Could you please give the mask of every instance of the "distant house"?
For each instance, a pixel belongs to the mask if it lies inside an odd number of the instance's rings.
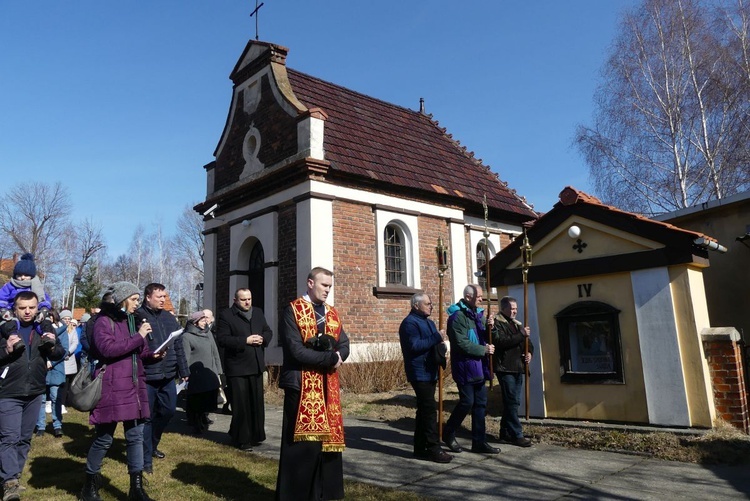
[[[531,365],[530,415],[541,417],[640,423],[665,426],[712,427],[717,415],[728,416],[740,407],[740,398],[725,407],[724,399],[730,388],[721,386],[729,366],[713,347],[703,276],[710,259],[722,259],[721,248],[712,236],[646,218],[602,204],[598,199],[569,187],[560,192],[560,201],[528,230],[528,239],[533,249],[532,265],[529,269],[527,291],[528,309],[524,312],[524,290],[519,237],[491,260],[491,280],[501,293],[518,298],[519,320],[527,316],[537,350]],[[746,400],[736,423],[747,431],[748,420]],[[739,367],[735,380],[738,397],[745,391]],[[733,364],[742,364],[734,354]],[[735,342],[727,337],[728,346]]]
[[[333,293],[329,298],[341,312],[346,331],[352,336],[354,361],[371,343],[396,342],[399,323],[409,311],[409,296],[424,290],[438,303],[438,273],[435,247],[440,236],[449,248],[449,268],[445,275],[445,297],[442,309],[460,297],[464,286],[477,281],[475,274],[486,258],[480,244],[485,226],[484,195],[487,201],[490,252],[492,256],[521,232],[521,224],[537,217],[530,206],[423,111],[402,108],[286,67],[287,49],[270,43],[250,41],[230,76],[234,86],[227,121],[214,154],[216,160],[206,165],[207,196],[194,210],[205,215],[205,272],[204,303],[215,310],[229,306],[237,287],[250,287],[255,305],[262,307],[276,336],[280,312],[291,299],[304,292],[307,274],[312,267],[323,266],[335,272]],[[281,362],[281,351],[274,339],[266,357],[273,363]]]
[[[11,259],[0,259],[0,287],[10,280],[12,278],[13,272],[14,267],[17,260],[17,254]]]

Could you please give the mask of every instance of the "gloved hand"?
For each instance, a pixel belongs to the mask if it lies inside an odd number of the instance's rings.
[[[11,319],[6,321],[0,325],[0,334],[2,338],[7,340],[11,335],[16,334],[18,329],[18,325],[15,319]]]
[[[12,319],[5,322],[0,325],[0,336],[2,336],[2,339],[7,341],[10,337],[17,334],[18,325],[16,319]],[[25,344],[23,340],[19,339],[13,346],[13,352],[23,352],[25,349]]]

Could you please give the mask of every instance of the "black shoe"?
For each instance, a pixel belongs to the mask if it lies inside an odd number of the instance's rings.
[[[148,474],[153,474],[153,466],[148,466],[144,465],[142,472]]]
[[[500,454],[500,448],[495,448],[485,441],[486,442],[480,443],[474,443],[471,448],[471,452],[475,453],[494,454]]]
[[[454,457],[441,450],[430,454],[428,459],[436,463],[450,463]]]
[[[464,451],[457,441],[454,434],[444,434],[443,441],[450,450],[455,453],[460,453]]]
[[[248,452],[252,452],[253,449],[251,444],[249,443],[242,443],[237,445],[237,448],[242,451]]]
[[[162,452],[157,449],[155,449],[152,454],[152,457],[160,459],[164,459],[166,456],[166,454]]]
[[[529,438],[525,437],[521,437],[508,442],[506,443],[508,443],[515,446],[522,447],[530,447],[532,446],[532,442]]]
[[[82,501],[102,501],[98,491],[101,484],[101,478],[99,474],[86,474],[86,480],[79,499]]]
[[[45,431],[41,429],[38,429],[35,433],[36,437],[43,437],[45,433]]]
[[[61,429],[59,428],[55,428],[53,432],[54,437],[59,438],[63,437],[63,433]]]

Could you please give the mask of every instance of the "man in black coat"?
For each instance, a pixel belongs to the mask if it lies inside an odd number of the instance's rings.
[[[45,319],[41,324],[35,320],[38,312],[38,297],[32,291],[22,291],[16,296],[14,306],[16,320],[12,319],[3,324],[3,342],[0,346],[0,479],[3,485],[3,499],[19,499],[20,486],[19,481],[30,447],[34,427],[38,418],[46,386],[47,360],[60,361],[65,353],[59,341],[50,330],[49,325],[43,326],[50,321]]]
[[[265,440],[264,420],[263,373],[266,369],[264,355],[264,351],[272,339],[272,332],[266,321],[262,309],[252,306],[252,292],[246,288],[240,288],[235,293],[233,305],[219,313],[216,331],[216,341],[224,353],[224,369],[231,395],[232,419],[229,432],[236,446],[243,450],[251,450],[252,445],[258,445]]]

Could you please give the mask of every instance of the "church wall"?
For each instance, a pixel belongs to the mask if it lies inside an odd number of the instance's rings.
[[[279,208],[278,253],[279,260],[278,267],[279,271],[278,298],[278,318],[282,318],[281,313],[287,304],[297,296],[296,284],[297,278],[297,262],[296,255],[297,251],[295,243],[296,241],[296,204],[290,204]]]

